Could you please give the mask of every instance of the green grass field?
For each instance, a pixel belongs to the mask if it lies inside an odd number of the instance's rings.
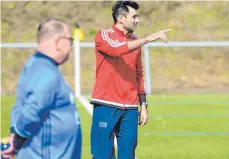
[[[136,152],[138,159],[229,159],[229,94],[210,94],[208,95],[156,95],[148,97],[149,105],[149,121],[147,125],[143,127],[139,127],[139,134],[137,152]],[[83,134],[83,159],[90,159],[90,132],[91,118],[82,106],[78,102],[78,107],[81,115]],[[1,126],[2,130],[1,137],[5,137],[9,132],[9,117],[10,111],[15,99],[14,97],[7,97],[3,96],[1,102]]]

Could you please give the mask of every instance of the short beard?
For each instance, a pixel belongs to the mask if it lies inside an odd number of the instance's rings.
[[[60,64],[59,62],[59,65],[64,64],[67,60],[68,62],[69,57],[69,53]]]
[[[129,33],[133,33],[135,30],[134,26],[131,28],[126,28],[125,26],[125,28]],[[132,28],[133,28],[133,29],[132,30]]]

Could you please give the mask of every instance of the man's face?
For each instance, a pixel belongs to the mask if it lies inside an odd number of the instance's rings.
[[[124,29],[125,29],[129,32],[134,32],[136,28],[139,21],[138,16],[138,11],[133,8],[129,7],[128,6],[129,12],[130,13],[125,13],[127,14],[123,17],[125,17],[123,21],[123,25]]]
[[[60,36],[58,39],[59,51],[60,52],[62,57],[63,57],[63,61],[59,64],[61,64],[67,61],[69,57],[70,51],[71,53],[72,44],[73,40],[71,36],[70,30],[67,26],[65,29],[65,34],[64,36]]]

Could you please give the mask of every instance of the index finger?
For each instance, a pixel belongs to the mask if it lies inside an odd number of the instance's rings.
[[[167,30],[162,30],[164,33],[167,32],[171,31],[171,29],[165,29]]]

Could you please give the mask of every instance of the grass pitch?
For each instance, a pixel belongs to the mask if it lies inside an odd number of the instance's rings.
[[[136,152],[138,159],[229,159],[229,94],[209,94],[207,95],[158,95],[148,96],[149,108],[149,120],[147,125],[143,127],[139,127],[138,147]],[[81,104],[77,103],[81,118],[83,135],[83,159],[87,159],[91,158],[90,151],[90,134],[91,118]],[[14,103],[15,99],[14,97],[4,96],[1,99],[1,137],[5,137],[9,134],[10,110]]]

